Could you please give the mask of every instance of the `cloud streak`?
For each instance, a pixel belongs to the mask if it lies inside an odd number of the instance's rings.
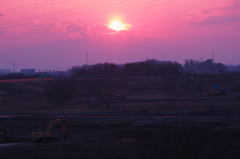
[[[190,17],[187,17],[181,18],[185,21],[182,23],[186,23],[190,26],[209,26],[220,25],[224,25],[232,23],[240,23],[240,16],[239,12],[240,6],[240,0],[228,0],[217,4],[211,8],[207,8],[200,10],[196,10],[189,12]]]
[[[68,38],[75,38],[73,39],[86,38],[101,37],[108,36],[114,36],[115,34],[125,36],[130,31],[122,31],[116,32],[116,31],[111,29],[106,25],[102,24],[90,25],[81,25],[76,23],[72,23],[67,25],[57,24],[55,26],[55,30],[54,28],[53,32],[57,32],[62,33]]]
[[[240,15],[232,14],[228,14],[230,15],[221,15],[211,16],[206,18],[201,21],[197,22],[189,22],[189,25],[192,26],[202,26],[217,25],[224,25],[228,23],[239,23],[240,21]]]
[[[222,3],[218,3],[216,7],[218,9],[222,10],[231,11],[235,10],[240,9],[240,0],[229,0],[227,1],[226,1]]]

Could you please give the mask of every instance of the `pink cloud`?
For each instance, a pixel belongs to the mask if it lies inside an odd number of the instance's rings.
[[[0,36],[4,35],[5,33],[6,35],[6,30],[0,29]]]
[[[221,15],[211,16],[206,18],[201,21],[197,22],[188,22],[190,26],[201,26],[216,25],[223,25],[229,23],[240,23],[240,15],[233,14],[229,14],[227,15]]]
[[[88,31],[88,27],[90,26],[84,25],[71,24],[65,27],[66,31],[66,32],[68,36],[68,37],[75,38],[80,38],[89,37]]]
[[[96,37],[109,35],[113,33],[114,32],[115,32],[114,30],[110,29],[105,25],[101,24],[101,25],[99,24],[97,25],[92,25],[89,29],[89,33],[90,33],[92,37]]]
[[[55,30],[54,31],[62,32],[63,33],[69,38],[85,38],[99,36],[105,35],[109,33],[110,31],[107,26],[103,25],[83,25],[74,23],[66,25],[56,24]]]
[[[223,25],[228,24],[239,23],[240,21],[240,15],[237,9],[240,9],[240,0],[228,0],[226,1],[221,2],[223,3],[219,3],[214,6],[210,8],[206,8],[201,10],[196,10],[189,12],[190,17],[186,17],[182,18],[183,22],[189,24],[189,26],[198,26]]]
[[[36,24],[41,24],[41,21],[37,19],[35,19],[32,21]]]
[[[188,12],[189,15],[194,16],[206,16],[208,14],[213,14],[214,12],[215,11],[211,8],[205,8],[207,9],[197,10],[193,10]]]
[[[212,13],[212,10],[208,9],[205,9],[200,12],[203,14],[208,14]]]
[[[56,24],[54,30],[53,28],[53,32],[58,32],[62,33],[68,38],[87,38],[98,37],[109,36],[113,36],[114,34],[118,35],[125,36],[129,33],[130,36],[130,32],[128,31],[122,31],[116,32],[115,30],[109,29],[107,25],[102,24],[92,25],[84,25],[73,23],[72,24],[64,25],[60,24]]]
[[[217,8],[219,9],[232,11],[238,9],[240,9],[240,0],[227,0],[229,1],[225,1],[221,3],[218,3],[216,7]]]
[[[5,28],[7,27],[0,29],[0,36],[1,34],[3,38],[12,37],[12,36],[21,35],[21,33],[27,32],[29,30],[27,28],[23,28],[13,27]]]

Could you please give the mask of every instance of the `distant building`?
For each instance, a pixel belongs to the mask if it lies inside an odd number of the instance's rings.
[[[0,75],[10,74],[11,73],[11,69],[0,69]]]
[[[35,74],[36,72],[36,70],[34,69],[22,69],[21,68],[20,73],[25,74]]]

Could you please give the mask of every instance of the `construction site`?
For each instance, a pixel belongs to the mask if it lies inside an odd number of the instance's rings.
[[[238,159],[240,154],[240,111],[239,78],[224,78],[220,76],[214,76],[200,89],[193,89],[190,84],[189,91],[181,83],[172,87],[174,82],[171,77],[110,78],[106,79],[88,79],[65,81],[17,81],[0,83],[1,89],[0,114],[0,157],[8,159],[33,158],[87,158],[91,159],[100,158],[108,159],[112,158],[121,159],[155,159],[159,158],[168,159],[207,159],[211,158],[226,159]],[[56,97],[60,90],[65,90],[65,98]],[[200,82],[200,78],[194,78],[195,82]],[[178,82],[187,80],[179,77]]]

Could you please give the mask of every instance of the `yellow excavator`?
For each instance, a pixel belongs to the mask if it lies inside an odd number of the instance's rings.
[[[43,126],[39,126],[38,128],[33,131],[32,132],[32,141],[35,142],[47,142],[60,141],[60,137],[55,137],[53,131],[52,131],[55,124],[63,122],[62,123],[63,129],[63,133],[62,138],[63,136],[64,140],[66,140],[68,136],[66,133],[66,118],[65,114],[63,117],[58,118],[51,120],[50,120],[48,124]]]
[[[212,87],[209,91],[209,95],[215,96],[218,95],[225,95],[229,93],[229,90],[226,89],[220,85],[212,85]]]
[[[0,127],[0,143],[11,142],[16,142],[17,140],[17,139],[10,131],[5,129],[1,126]]]

